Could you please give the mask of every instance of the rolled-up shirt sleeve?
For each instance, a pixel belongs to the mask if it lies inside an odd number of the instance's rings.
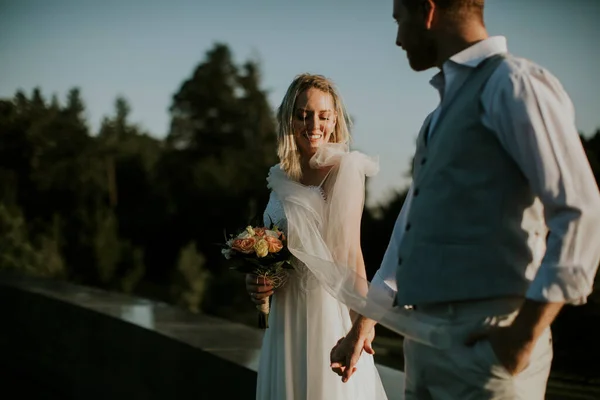
[[[600,260],[600,194],[576,127],[574,108],[569,97],[558,80],[544,68],[532,64],[516,67],[509,73],[496,71],[490,79],[482,96],[488,96],[486,115],[488,125],[497,133],[499,140],[520,168],[544,206],[544,217],[548,230],[546,249],[539,268],[529,287],[526,297],[533,300],[545,302],[563,302],[576,305],[585,303],[593,288],[593,284]],[[498,68],[507,68],[504,64]]]

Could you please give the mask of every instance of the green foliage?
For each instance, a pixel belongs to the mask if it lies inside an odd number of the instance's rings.
[[[175,274],[175,278],[171,288],[172,295],[174,299],[174,303],[182,306],[192,312],[197,313],[200,311],[206,289],[210,281],[210,274],[205,268],[205,258],[201,254],[197,252],[195,244],[191,241],[180,251]]]
[[[128,242],[123,242],[121,249],[121,256],[120,260],[123,272],[122,278],[118,281],[119,285],[118,288],[125,293],[132,294],[145,276],[145,269],[143,251],[141,248],[135,247]]]
[[[8,207],[0,202],[0,270],[20,273],[32,276],[58,278],[63,277],[65,271],[64,263],[59,251],[56,236],[38,236],[39,245],[34,244],[30,239],[25,220],[20,209],[16,207]]]
[[[161,287],[166,298],[172,281],[193,280],[183,292],[191,308],[199,308],[199,279],[188,265],[202,265],[202,271],[219,272],[223,267],[223,260],[213,243],[221,241],[223,229],[234,227],[262,212],[268,198],[265,178],[269,167],[276,163],[274,118],[265,91],[261,89],[259,65],[252,60],[236,65],[227,46],[217,43],[174,94],[171,109],[172,118],[171,127],[165,140],[158,140],[130,121],[131,106],[124,96],[115,98],[113,114],[105,117],[97,134],[91,132],[86,120],[86,106],[79,88],[72,88],[63,99],[54,94],[47,98],[39,87],[28,93],[18,90],[13,99],[0,99],[0,200],[5,206],[3,217],[11,227],[11,234],[3,238],[11,250],[3,253],[5,264],[24,271],[39,270],[38,259],[42,258],[48,274],[62,274],[75,282],[128,292]],[[196,243],[196,253],[192,253],[188,243]],[[19,214],[9,214],[7,208],[19,210]]]
[[[22,270],[31,273],[37,270],[37,255],[27,236],[27,230],[24,219],[19,210],[14,209],[10,211],[2,204],[0,204],[0,254],[1,260],[0,265],[2,269]]]
[[[121,246],[118,233],[118,223],[116,217],[112,211],[104,211],[97,214],[97,228],[94,240],[94,245],[95,257],[97,261],[97,271],[100,284],[105,285],[112,281],[115,275],[121,257],[120,250]]]
[[[218,43],[207,53],[205,61],[201,63],[173,96],[171,129],[165,140],[165,148],[157,169],[157,179],[160,183],[171,214],[164,227],[171,232],[178,231],[164,246],[164,250],[173,253],[191,240],[197,243],[198,249],[207,259],[208,269],[214,272],[224,267],[222,257],[215,251],[214,244],[221,241],[223,229],[230,229],[251,218],[267,203],[268,195],[265,179],[269,168],[276,163],[276,140],[274,119],[264,91],[260,89],[259,81],[260,77],[258,65],[250,61],[240,66],[235,64],[227,47]]]

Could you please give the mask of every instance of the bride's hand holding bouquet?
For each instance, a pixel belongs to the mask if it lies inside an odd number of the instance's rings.
[[[230,268],[246,274],[246,286],[257,306],[259,313],[259,327],[263,329],[267,328],[270,309],[269,297],[273,294],[273,290],[283,285],[287,279],[289,270],[291,266],[291,255],[287,248],[285,235],[277,226],[269,227],[259,227],[247,226],[242,232],[226,241],[222,253],[230,263]]]

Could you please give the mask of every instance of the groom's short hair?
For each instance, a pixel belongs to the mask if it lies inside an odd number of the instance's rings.
[[[459,15],[463,15],[468,14],[477,16],[483,23],[483,13],[485,0],[433,0],[436,6],[450,14]],[[403,5],[410,11],[414,11],[423,4],[425,0],[402,0]]]

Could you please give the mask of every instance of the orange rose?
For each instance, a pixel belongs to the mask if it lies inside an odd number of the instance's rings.
[[[266,229],[264,228],[254,228],[254,232],[256,236],[261,237],[265,236],[265,233]]]
[[[242,239],[235,239],[232,244],[232,248],[237,251],[241,252],[245,254],[250,254],[254,252],[254,247],[256,240],[252,237],[248,238]]]
[[[268,249],[270,253],[276,253],[280,251],[283,247],[283,246],[282,242],[278,239],[274,237],[268,236],[264,238],[268,244]]]

